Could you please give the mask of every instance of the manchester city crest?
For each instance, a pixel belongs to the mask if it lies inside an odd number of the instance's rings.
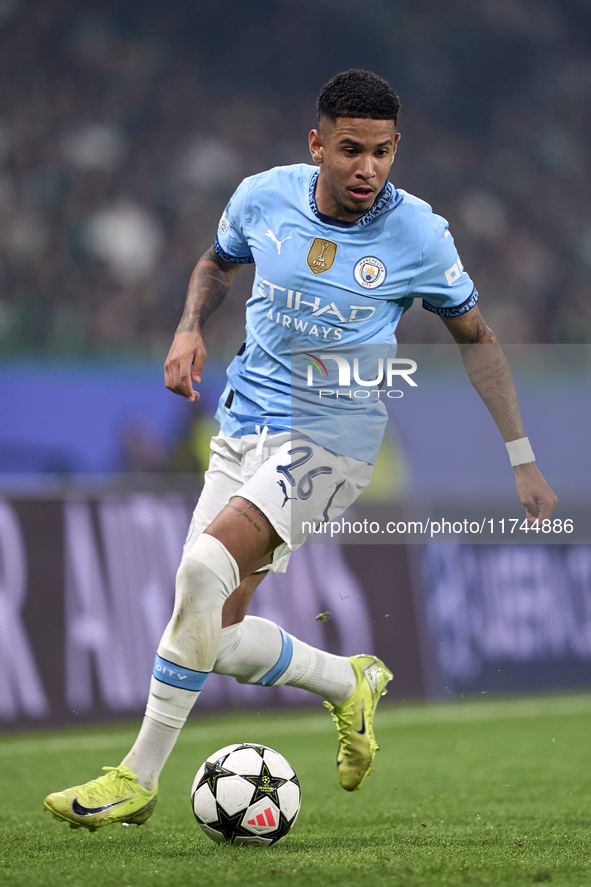
[[[363,258],[355,264],[354,272],[354,276],[356,280],[362,287],[372,289],[381,285],[385,279],[386,275],[386,269],[384,264],[378,258],[369,256]]]

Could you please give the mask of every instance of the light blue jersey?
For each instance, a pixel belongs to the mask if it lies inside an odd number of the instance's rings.
[[[444,218],[434,214],[427,203],[387,183],[369,212],[350,224],[321,214],[315,203],[315,187],[319,172],[316,167],[300,164],[276,168],[245,179],[235,192],[221,218],[215,242],[216,253],[228,263],[256,263],[256,274],[251,297],[246,304],[246,341],[228,368],[228,382],[216,414],[223,434],[231,438],[255,432],[256,426],[268,426],[270,432],[292,430],[291,349],[297,348],[317,355],[322,350],[369,344],[393,345],[398,320],[418,296],[426,309],[442,316],[462,315],[475,305],[479,296],[463,267]],[[354,441],[355,435],[336,435],[331,450],[373,463],[387,417],[383,404],[376,404],[377,429],[370,444]]]

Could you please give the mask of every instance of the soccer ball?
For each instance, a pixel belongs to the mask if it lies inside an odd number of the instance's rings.
[[[205,834],[218,843],[272,845],[285,837],[296,821],[301,803],[300,786],[294,770],[282,755],[267,746],[249,743],[226,746],[208,757],[196,774],[191,791],[191,798],[194,815]]]

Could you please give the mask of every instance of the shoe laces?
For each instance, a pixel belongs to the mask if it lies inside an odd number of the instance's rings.
[[[353,708],[349,707],[341,713],[336,713],[336,707],[327,701],[323,701],[323,705],[328,709],[337,728],[339,743],[343,753],[347,755],[350,749],[351,731],[353,716]]]
[[[131,772],[130,768],[126,765],[120,765],[116,767],[106,766],[102,768],[107,774],[91,781],[84,786],[84,796],[87,801],[93,802],[106,800],[112,796],[118,780],[124,780],[126,785],[125,792],[133,787],[131,785],[127,790],[127,784],[132,783],[135,790],[137,789],[137,776]]]

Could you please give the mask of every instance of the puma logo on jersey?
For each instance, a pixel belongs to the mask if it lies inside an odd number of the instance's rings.
[[[281,252],[281,246],[286,240],[291,239],[291,235],[280,241],[271,229],[267,229],[266,236],[270,237],[276,245],[278,252],[279,256]]]

